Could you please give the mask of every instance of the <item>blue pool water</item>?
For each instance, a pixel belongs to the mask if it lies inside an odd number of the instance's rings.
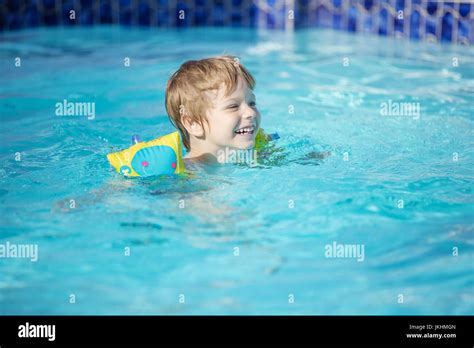
[[[104,27],[83,29],[41,29],[0,34],[0,91],[1,143],[0,196],[1,226],[0,243],[38,244],[38,262],[17,258],[0,258],[0,314],[474,314],[474,239],[473,210],[474,144],[473,140],[474,48],[434,45],[321,30],[301,30],[292,35],[237,29],[192,29],[185,31]],[[185,61],[224,53],[236,54],[257,79],[256,94],[264,129],[282,136],[274,145],[283,150],[255,168],[231,165],[203,170],[188,178],[126,180],[115,174],[106,161],[106,153],[128,147],[133,133],[147,140],[172,131],[163,103],[167,78]],[[55,116],[55,104],[64,100],[95,103],[96,118]],[[325,257],[325,246],[331,243],[364,245],[364,260]],[[419,103],[420,116],[381,116],[382,103]],[[307,159],[310,152],[331,153],[324,159]],[[15,67],[15,57],[21,58],[21,67]],[[124,67],[124,58],[130,57],[130,67]]]

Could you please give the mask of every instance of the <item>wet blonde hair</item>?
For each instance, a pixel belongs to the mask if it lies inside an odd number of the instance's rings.
[[[193,60],[187,61],[181,65],[179,69],[172,75],[167,84],[166,91],[166,109],[171,122],[180,131],[183,143],[187,150],[190,150],[190,140],[189,135],[183,123],[183,116],[189,117],[192,122],[197,122],[203,127],[204,122],[207,122],[206,112],[211,105],[211,101],[206,92],[217,91],[223,82],[225,87],[225,97],[229,96],[237,86],[239,77],[242,77],[250,89],[254,90],[255,82],[253,77],[245,67],[239,63],[239,59],[233,56],[226,55],[198,60]]]

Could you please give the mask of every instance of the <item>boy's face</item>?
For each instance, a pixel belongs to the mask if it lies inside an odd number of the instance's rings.
[[[205,123],[206,142],[208,142],[209,147],[218,150],[227,147],[239,149],[251,149],[255,144],[255,138],[260,125],[260,115],[257,109],[255,96],[245,81],[239,77],[238,84],[234,91],[227,98],[225,95],[225,86],[223,85],[214,93],[209,95],[213,104],[207,111],[207,118],[208,124]]]

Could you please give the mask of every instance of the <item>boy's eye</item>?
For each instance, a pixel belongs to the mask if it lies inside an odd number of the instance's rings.
[[[248,104],[252,107],[255,107],[256,106],[256,102],[251,102]]]
[[[238,105],[234,104],[232,105],[231,105],[227,108],[231,109],[235,109],[238,108]]]

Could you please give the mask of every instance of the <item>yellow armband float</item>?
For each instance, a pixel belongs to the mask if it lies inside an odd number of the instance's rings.
[[[277,133],[269,134],[265,134],[264,129],[260,128],[259,129],[256,136],[254,150],[258,150],[262,149],[265,145],[267,145],[269,141],[274,140],[276,140],[280,138],[278,134]]]
[[[128,149],[106,155],[110,163],[117,171],[125,176],[130,177],[180,174],[184,172],[185,168],[183,162],[183,149],[178,131],[147,142],[139,142]]]

